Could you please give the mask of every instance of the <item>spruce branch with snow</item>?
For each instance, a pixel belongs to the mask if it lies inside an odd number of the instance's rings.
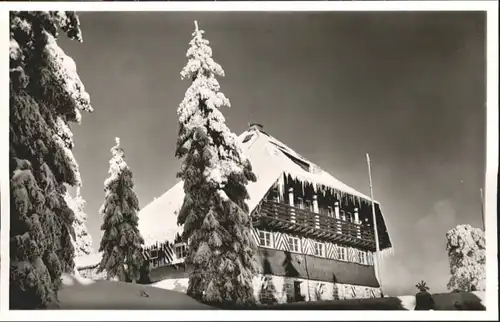
[[[74,236],[72,240],[75,251],[75,256],[78,257],[90,254],[92,250],[92,238],[87,229],[86,225],[87,215],[84,211],[85,201],[80,194],[80,190],[78,187],[75,198],[67,191],[64,197],[65,200],[70,209],[73,211],[75,218],[73,224]]]
[[[133,190],[134,186],[132,173],[125,160],[124,151],[120,146],[120,140],[116,137],[116,145],[111,149],[112,157],[110,161],[109,176],[104,182],[105,198],[104,202],[100,210],[100,214],[103,218],[103,223],[100,229],[104,231],[101,241],[99,251],[103,253],[102,259],[99,265],[98,272],[106,271],[108,280],[117,277],[120,281],[130,281],[134,283],[139,280],[142,265],[144,260],[142,250],[144,240],[141,235],[138,228],[138,219],[139,204],[137,196]]]
[[[73,273],[74,261],[74,250],[72,244],[74,214],[65,201],[66,185],[78,186],[81,180],[78,165],[72,153],[74,144],[70,125],[81,121],[81,112],[92,112],[89,97],[77,73],[75,62],[56,44],[60,30],[73,40],[82,41],[78,17],[73,11],[10,11],[9,16],[10,20],[9,69],[10,83],[9,156],[10,194],[10,308],[15,309],[27,309],[44,308],[57,303],[57,292],[61,284],[61,276],[63,272]]]
[[[181,78],[190,80],[191,84],[177,110],[179,121],[179,134],[177,142],[176,157],[182,160],[181,170],[178,175],[184,182],[185,197],[178,218],[178,224],[184,225],[183,239],[189,241],[186,262],[193,267],[189,279],[188,294],[205,302],[217,303],[228,302],[239,305],[249,305],[254,303],[252,279],[257,273],[256,251],[257,246],[251,235],[252,228],[246,201],[249,197],[246,187],[249,181],[256,180],[248,159],[243,155],[236,136],[226,125],[221,109],[230,106],[230,102],[221,91],[216,76],[225,76],[222,67],[213,60],[209,41],[203,38],[204,31],[200,30],[195,21],[195,29],[187,54],[188,62],[181,72]]]
[[[480,290],[484,291],[486,286],[486,278],[485,271],[486,259],[485,238],[484,231],[478,228],[474,228],[469,225],[458,225],[446,233],[446,249],[448,252],[451,276],[448,285],[448,290],[455,290],[467,292],[474,290]]]

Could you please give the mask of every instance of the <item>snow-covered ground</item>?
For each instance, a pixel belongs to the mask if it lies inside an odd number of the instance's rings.
[[[282,310],[410,310],[415,310],[416,302],[414,294],[406,296],[389,297],[381,298],[357,299],[326,301],[300,302],[294,303],[289,303],[268,307],[269,309]],[[435,305],[435,310],[439,311],[443,310],[447,311],[462,310],[485,310],[484,292],[473,292],[469,293],[463,292],[461,293],[453,293],[433,294]]]
[[[167,279],[151,284],[151,286],[162,289],[168,290],[172,290],[180,292],[186,293],[188,286],[188,278],[181,278],[179,279]]]
[[[201,303],[188,296],[182,291],[176,291],[165,289],[173,286],[161,282],[150,285],[143,285],[101,280],[89,280],[76,275],[63,275],[63,288],[59,293],[60,309],[161,309],[166,310],[171,309],[182,310],[211,309],[215,308]],[[261,306],[257,309],[295,309],[302,310],[306,309],[355,310],[415,310],[415,296],[405,296],[371,299],[358,299],[338,301],[325,301],[290,303],[269,307]],[[485,308],[485,292],[473,292],[471,293],[457,293],[433,294],[436,305],[436,310],[480,310]],[[187,280],[179,282],[178,288],[187,287]]]
[[[59,293],[60,309],[159,309],[166,310],[170,309],[183,310],[193,310],[200,309],[205,310],[213,308],[197,301],[183,293],[154,287],[146,285],[134,284],[102,280],[95,281],[72,275],[63,275],[63,287]]]

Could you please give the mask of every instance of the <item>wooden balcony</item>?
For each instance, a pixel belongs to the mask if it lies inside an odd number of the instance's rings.
[[[340,220],[326,215],[315,213],[311,211],[294,207],[281,203],[270,201],[265,201],[261,203],[253,220],[253,224],[255,228],[279,230],[285,232],[315,239],[323,240],[348,246],[358,247],[372,251],[375,250],[375,241],[373,233],[370,228],[356,223]]]

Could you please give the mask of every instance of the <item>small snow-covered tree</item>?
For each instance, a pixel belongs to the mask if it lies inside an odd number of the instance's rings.
[[[75,198],[67,191],[64,197],[65,200],[70,209],[73,211],[75,218],[73,223],[73,227],[75,235],[73,239],[73,246],[75,250],[75,256],[77,257],[87,255],[91,253],[92,247],[92,239],[87,229],[86,224],[87,215],[84,211],[85,201],[80,194],[80,190],[78,187]]]
[[[74,251],[71,240],[74,215],[64,200],[66,186],[80,186],[80,175],[78,165],[72,153],[74,143],[70,125],[81,121],[81,111],[91,112],[90,99],[77,73],[75,63],[57,44],[58,32],[63,31],[69,38],[82,42],[78,16],[72,11],[10,11],[10,44],[9,49],[10,73],[9,165],[10,179],[10,306],[14,309],[44,308],[57,302],[57,292],[61,283],[62,272],[72,273],[74,265]]]
[[[484,231],[478,228],[474,228],[469,225],[460,225],[450,230],[446,234],[447,241],[446,248],[448,252],[451,276],[447,286],[449,290],[469,291],[476,290],[485,290],[485,284],[486,278],[485,273],[486,255]]]
[[[182,79],[190,79],[191,84],[177,110],[180,126],[177,144],[176,157],[183,159],[181,169],[178,175],[184,182],[185,198],[178,216],[178,224],[184,225],[183,238],[189,241],[186,262],[192,265],[187,293],[192,296],[205,302],[220,303],[227,301],[239,305],[253,304],[255,300],[253,294],[252,279],[257,273],[256,256],[256,244],[251,236],[251,223],[246,202],[248,195],[246,187],[247,183],[256,179],[249,162],[243,154],[238,144],[237,138],[227,127],[220,109],[230,106],[230,102],[221,91],[216,76],[224,76],[224,71],[213,59],[209,41],[203,38],[203,32],[195,22],[196,29],[187,52],[188,62],[181,72]]]
[[[120,146],[120,140],[116,137],[116,145],[111,149],[112,157],[110,161],[109,176],[104,183],[105,189],[105,199],[100,211],[103,221],[101,228],[104,232],[101,241],[99,251],[104,253],[97,272],[106,271],[108,279],[116,277],[122,281],[131,281],[134,283],[139,279],[142,265],[144,260],[142,250],[144,242],[138,228],[138,216],[139,204],[138,199],[133,190],[134,186],[132,173],[125,160],[124,151]]]

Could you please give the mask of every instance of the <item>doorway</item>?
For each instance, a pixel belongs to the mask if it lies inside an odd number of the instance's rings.
[[[300,286],[302,282],[300,281],[294,281],[293,284],[293,288],[294,300],[295,302],[302,301],[303,301],[303,297],[301,294],[301,288]]]

